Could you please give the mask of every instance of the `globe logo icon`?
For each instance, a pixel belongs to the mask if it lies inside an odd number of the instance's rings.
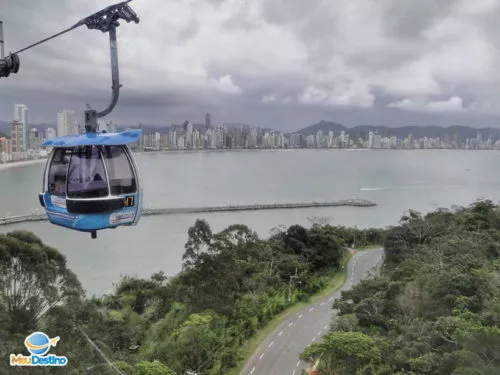
[[[45,333],[41,332],[34,332],[26,338],[24,343],[29,352],[33,355],[43,356],[43,355],[47,354],[51,346],[56,346],[59,337],[57,337],[50,339]]]

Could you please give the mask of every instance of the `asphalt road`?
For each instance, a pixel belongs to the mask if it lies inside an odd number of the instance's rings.
[[[306,363],[299,360],[300,353],[312,343],[321,340],[321,336],[328,332],[333,317],[337,312],[331,308],[334,300],[340,297],[340,291],[350,289],[362,279],[370,278],[382,263],[383,255],[383,248],[359,252],[352,257],[348,265],[348,272],[346,281],[340,290],[308,306],[304,309],[290,317],[277,327],[260,345],[242,370],[241,375],[300,375],[302,370],[306,368]]]

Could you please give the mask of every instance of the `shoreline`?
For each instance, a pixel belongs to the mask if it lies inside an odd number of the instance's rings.
[[[48,161],[47,160],[47,158],[39,158],[41,159],[36,159],[19,161],[6,163],[0,163],[0,171],[2,171],[18,167],[37,164]]]
[[[134,154],[170,153],[192,153],[215,152],[241,152],[278,151],[310,150],[336,150],[340,151],[344,150],[351,151],[500,151],[500,149],[491,148],[489,149],[476,149],[454,148],[332,148],[323,147],[319,148],[300,148],[250,148],[216,149],[167,149],[149,150],[133,151]]]

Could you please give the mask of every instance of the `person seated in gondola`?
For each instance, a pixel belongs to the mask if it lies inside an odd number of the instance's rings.
[[[52,189],[51,190],[51,194],[54,195],[61,196],[65,196],[66,192],[66,180],[65,176],[61,175],[56,175],[54,179],[54,184],[51,184]]]
[[[103,178],[104,168],[102,160],[99,156],[98,150],[96,147],[88,146],[73,153],[70,164],[69,171],[69,196],[72,197],[89,198],[106,196],[108,192],[106,180]]]

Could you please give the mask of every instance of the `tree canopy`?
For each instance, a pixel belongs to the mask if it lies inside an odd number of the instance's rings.
[[[278,313],[324,288],[341,269],[345,244],[352,242],[352,238],[382,241],[383,229],[360,230],[315,223],[310,229],[296,225],[275,230],[270,239],[262,239],[246,225],[232,224],[216,234],[205,220],[197,220],[188,231],[182,272],[170,277],[159,271],[146,279],[129,276],[122,277],[111,294],[100,297],[87,298],[77,278],[67,266],[66,258],[57,250],[46,245],[31,232],[15,231],[0,236],[0,344],[1,357],[7,359],[9,353],[27,353],[23,343],[26,336],[37,329],[60,338],[55,353],[67,356],[71,366],[67,368],[40,369],[40,373],[57,373],[110,375],[117,373],[116,368],[128,375],[183,375],[188,371],[201,375],[223,375],[241,359],[241,348],[254,334]],[[26,369],[9,367],[6,362],[0,362],[0,373],[26,373]],[[296,271],[298,276],[294,281],[289,300],[289,281]]]
[[[307,348],[301,357],[318,359],[321,353],[320,374],[454,374],[496,374],[500,373],[500,242],[500,208],[489,201],[479,201],[466,208],[461,207],[451,210],[440,209],[425,215],[412,211],[401,219],[400,224],[388,229],[385,236],[385,263],[380,276],[362,282],[350,291],[342,292],[342,297],[333,306],[340,311],[332,327],[332,332],[326,335],[323,342]]]

